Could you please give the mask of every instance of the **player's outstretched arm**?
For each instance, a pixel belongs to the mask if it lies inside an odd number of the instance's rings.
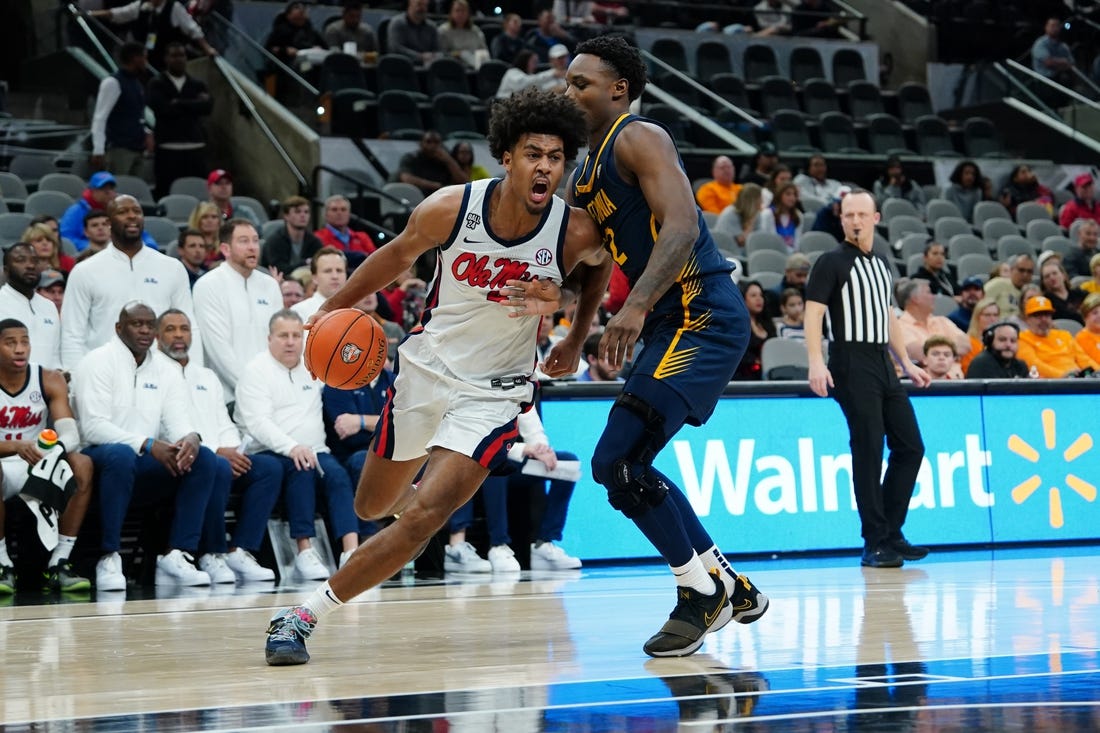
[[[463,196],[463,186],[449,186],[435,192],[415,207],[404,230],[390,242],[381,247],[364,260],[341,289],[322,304],[319,312],[323,312],[352,307],[369,294],[379,291],[413,266],[417,258],[423,253],[445,242],[453,229]]]

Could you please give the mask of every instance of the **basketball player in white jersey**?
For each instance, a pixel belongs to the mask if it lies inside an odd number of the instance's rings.
[[[66,591],[88,590],[90,582],[73,571],[69,558],[90,500],[93,468],[90,458],[76,452],[80,444],[78,430],[68,398],[67,384],[61,372],[44,368],[30,361],[31,350],[28,329],[21,321],[3,318],[0,322],[0,464],[2,475],[2,499],[6,501],[20,494],[28,481],[28,469],[43,459],[44,455],[37,444],[39,434],[52,422],[59,441],[67,452],[63,460],[71,467],[76,487],[58,521],[59,541],[48,564],[44,585],[47,589]],[[0,593],[14,593],[15,580],[4,534],[5,507],[0,501]]]
[[[357,487],[356,510],[363,519],[399,515],[397,520],[362,544],[345,565],[300,606],[280,611],[270,622],[265,659],[272,665],[302,664],[309,660],[305,644],[318,619],[400,570],[447,521],[451,514],[471,497],[518,437],[516,418],[532,401],[536,343],[541,311],[556,309],[561,285],[569,276],[569,289],[579,289],[575,322],[583,326],[570,332],[546,361],[567,363],[575,371],[586,331],[606,290],[612,268],[593,220],[581,209],[573,209],[553,194],[586,135],[579,109],[560,95],[531,89],[495,104],[489,130],[490,151],[504,165],[505,177],[442,188],[416,206],[403,233],[367,258],[345,285],[321,307],[321,313],[355,305],[365,294],[380,290],[409,268],[420,254],[438,247],[437,268],[420,324],[398,348],[400,369]],[[416,489],[411,485],[423,467],[423,474]]]

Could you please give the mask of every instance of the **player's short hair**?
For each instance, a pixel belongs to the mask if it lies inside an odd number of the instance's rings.
[[[317,273],[318,261],[321,257],[328,256],[339,256],[345,263],[345,268],[347,263],[347,258],[345,253],[341,250],[331,246],[324,246],[312,255],[309,266],[310,273],[315,276]]]
[[[301,206],[310,206],[310,201],[304,197],[295,195],[296,196],[291,196],[283,200],[280,205],[281,213],[285,215],[292,210]]]
[[[181,315],[185,317],[190,325],[190,319],[185,312],[177,308],[168,308],[158,316],[156,322],[156,327],[159,332],[164,319],[168,316],[173,315]]]
[[[25,324],[17,319],[13,318],[6,318],[1,320],[0,321],[0,334],[1,336],[5,330],[16,328],[21,328],[30,331]]]
[[[222,223],[219,229],[219,243],[231,243],[235,229],[239,226],[248,226],[258,231],[255,225],[247,219],[236,217],[228,220]]]
[[[576,104],[560,94],[531,87],[494,103],[489,126],[488,140],[491,153],[498,162],[502,160],[504,153],[513,150],[524,134],[545,134],[559,137],[562,141],[564,154],[567,160],[574,160],[581,145],[585,143],[586,129],[583,114]]]
[[[574,55],[586,54],[596,56],[619,77],[627,81],[628,87],[628,97],[632,101],[640,97],[647,83],[646,66],[637,48],[633,47],[623,36],[610,34],[589,39],[578,45]]]
[[[949,348],[954,356],[958,356],[956,347],[953,341],[945,336],[939,335],[934,335],[926,339],[923,345],[923,353],[927,356],[930,350],[939,346],[945,346]]]
[[[91,209],[83,216],[83,223],[85,228],[90,221],[101,218],[109,219],[110,218],[106,211],[102,209]]]
[[[301,324],[303,320],[297,312],[291,309],[284,308],[273,314],[269,320],[269,335],[274,327],[275,321],[282,319],[296,321]]]

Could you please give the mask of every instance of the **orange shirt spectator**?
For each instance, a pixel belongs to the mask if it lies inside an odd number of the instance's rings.
[[[1100,363],[1089,356],[1069,332],[1052,327],[1054,309],[1048,298],[1037,296],[1028,300],[1024,309],[1028,328],[1020,333],[1017,357],[1037,369],[1041,378],[1060,378],[1077,376],[1082,369],[1100,370]]]
[[[1093,293],[1086,298],[1081,307],[1081,314],[1085,321],[1085,327],[1076,334],[1075,339],[1083,351],[1093,360],[1100,363],[1100,293]]]
[[[701,186],[696,193],[696,199],[701,209],[716,214],[720,213],[734,202],[741,190],[742,185],[734,182],[734,168],[732,160],[726,156],[717,156],[712,163],[712,176],[713,180]]]

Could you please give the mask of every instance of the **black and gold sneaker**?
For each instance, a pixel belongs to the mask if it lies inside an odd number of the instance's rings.
[[[733,613],[725,587],[717,569],[712,569],[710,573],[717,589],[711,594],[706,595],[688,587],[677,588],[678,601],[669,618],[659,631],[644,644],[643,649],[646,654],[655,657],[674,657],[691,655],[701,646],[707,633],[719,630],[731,620]]]
[[[733,614],[731,619],[742,624],[750,624],[759,619],[767,610],[769,606],[769,598],[753,585],[745,575],[738,575],[730,600]]]

